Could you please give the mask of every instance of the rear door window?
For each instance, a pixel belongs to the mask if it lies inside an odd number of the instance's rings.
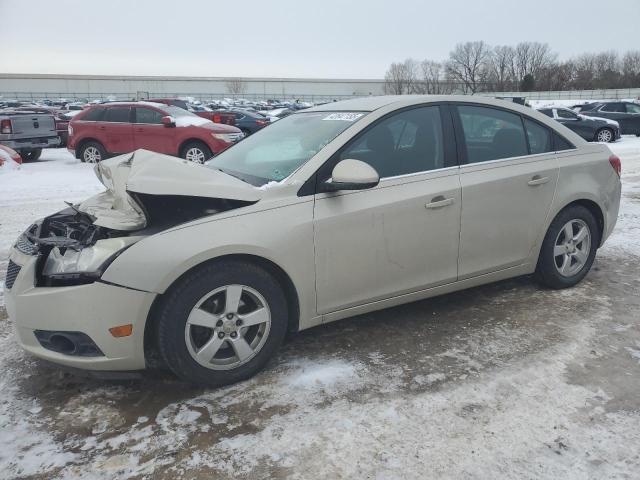
[[[531,120],[525,119],[524,121],[531,154],[539,154],[553,151],[551,136],[549,129]]]
[[[605,104],[601,109],[601,111],[606,112],[626,113],[625,112],[625,108],[624,104],[618,103],[613,103],[609,104]]]
[[[626,112],[629,113],[636,114],[640,114],[640,105],[632,104],[626,104]]]
[[[107,109],[107,111],[104,117],[104,122],[123,123],[130,123],[130,107],[112,107]]]
[[[457,107],[463,130],[463,136],[467,154],[467,163],[475,163],[524,156],[528,155],[527,143],[522,121],[519,115],[495,108],[480,106],[461,105]]]

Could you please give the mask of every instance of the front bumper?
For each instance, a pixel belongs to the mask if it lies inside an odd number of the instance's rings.
[[[43,137],[22,139],[10,140],[3,140],[2,144],[17,151],[28,149],[55,147],[59,145],[61,141],[60,137],[57,136],[53,137]]]
[[[156,294],[99,282],[84,285],[60,287],[34,287],[37,257],[23,254],[14,248],[9,260],[21,267],[10,289],[5,289],[5,301],[9,316],[14,322],[19,342],[24,349],[36,356],[49,361],[74,368],[109,371],[126,370],[139,370],[145,368],[144,349],[144,328],[149,311]],[[64,354],[44,348],[33,333],[37,330],[69,332],[81,332],[89,336],[104,355],[87,357]],[[109,328],[126,324],[133,324],[133,332],[131,336],[115,338],[109,333]]]

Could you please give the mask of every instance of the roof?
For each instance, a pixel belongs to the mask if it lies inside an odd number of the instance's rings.
[[[407,105],[441,101],[451,101],[480,103],[498,106],[507,106],[518,111],[521,106],[509,101],[502,100],[491,97],[486,97],[478,95],[468,96],[470,95],[388,95],[386,96],[371,96],[329,103],[314,107],[304,111],[365,111],[370,112],[392,104],[400,104]]]

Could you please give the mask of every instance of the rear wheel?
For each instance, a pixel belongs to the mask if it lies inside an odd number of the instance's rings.
[[[202,164],[214,156],[211,151],[207,145],[202,142],[193,141],[186,144],[183,148],[180,156],[185,159],[192,162]]]
[[[42,151],[42,148],[35,148],[37,149],[32,149],[24,150],[21,152],[21,156],[23,159],[23,161],[35,161],[39,159],[41,155]]]
[[[595,137],[596,141],[601,142],[608,143],[613,142],[615,138],[613,130],[612,130],[608,128],[603,128],[599,130],[598,130]]]
[[[158,321],[158,347],[166,363],[175,374],[188,382],[213,386],[225,385],[249,378],[262,369],[283,341],[287,330],[288,314],[286,299],[278,283],[270,274],[253,264],[233,261],[226,261],[203,266],[188,274],[174,286],[163,302]]]
[[[575,205],[565,209],[558,214],[551,224],[544,239],[536,271],[536,275],[539,281],[550,288],[558,289],[572,287],[581,281],[588,273],[593,263],[600,240],[600,234],[597,222],[592,213],[586,207]]]
[[[107,154],[104,148],[101,144],[97,142],[92,141],[90,142],[84,143],[80,150],[79,155],[81,161],[87,163],[97,163],[107,158]]]

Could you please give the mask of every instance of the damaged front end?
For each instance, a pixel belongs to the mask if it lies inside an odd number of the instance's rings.
[[[96,167],[96,174],[107,189],[77,205],[73,205],[34,224],[18,238],[15,248],[24,254],[37,256],[35,285],[44,287],[77,285],[95,282],[122,252],[143,238],[183,223],[255,203],[259,197],[254,189],[223,173],[184,163],[176,158],[145,151],[139,151],[101,162]]]
[[[118,231],[94,225],[92,217],[72,206],[34,224],[20,236],[15,246],[17,250],[29,255],[37,255],[35,286],[64,286],[91,283],[100,278],[110,263],[123,251],[142,237],[125,231]]]

